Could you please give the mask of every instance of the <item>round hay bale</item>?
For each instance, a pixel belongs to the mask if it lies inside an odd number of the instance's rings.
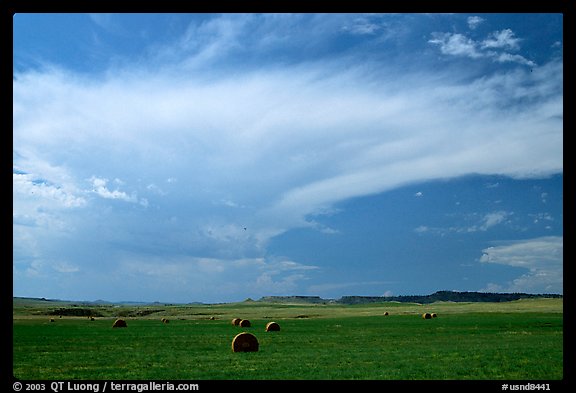
[[[164,324],[168,324],[169,323],[169,319],[163,318],[163,322]]]
[[[91,321],[95,321],[95,318],[94,317],[90,317],[89,320]]]
[[[242,319],[239,324],[240,327],[251,327],[251,322],[249,320],[243,319]]]
[[[232,342],[232,352],[257,352],[259,349],[259,344],[257,338],[252,334],[247,332],[238,333],[234,338]]]
[[[208,319],[210,320],[214,320],[217,319],[213,316],[212,316]]]
[[[238,326],[240,324],[241,320],[241,318],[234,318],[235,319],[232,319],[231,323],[233,324],[231,325]]]
[[[270,322],[266,324],[265,332],[273,331],[280,331],[280,327],[278,323],[274,322]]]
[[[433,318],[437,318],[437,314],[436,313],[432,313],[431,316]]]
[[[422,313],[422,318],[425,319],[431,319],[432,317],[433,316],[429,313],[424,313],[423,315]]]
[[[164,323],[166,319],[167,318],[162,317],[164,318],[161,318],[161,322]]]
[[[50,318],[50,322],[55,322],[54,318]]]
[[[127,324],[125,320],[121,319],[117,319],[114,323],[112,327],[115,328],[123,327],[127,327]]]
[[[390,314],[387,312],[388,311],[384,312],[384,314],[382,315],[387,316]]]

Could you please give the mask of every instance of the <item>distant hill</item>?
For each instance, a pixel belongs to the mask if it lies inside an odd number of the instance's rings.
[[[429,295],[378,296],[344,296],[339,299],[324,299],[317,296],[269,296],[263,297],[258,301],[276,303],[306,303],[323,304],[327,303],[348,304],[360,304],[382,302],[402,302],[426,304],[433,303],[438,301],[461,302],[504,302],[532,298],[561,298],[564,296],[557,294],[537,294],[513,293],[464,292],[451,291],[438,291]]]
[[[309,303],[316,304],[332,303],[336,302],[332,299],[324,299],[318,296],[266,296],[259,299],[260,302],[275,303],[302,303],[311,304]]]

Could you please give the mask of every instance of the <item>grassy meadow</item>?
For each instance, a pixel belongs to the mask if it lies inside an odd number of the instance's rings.
[[[13,376],[25,380],[286,380],[557,380],[563,379],[563,299],[532,299],[499,303],[455,303],[443,302],[426,305],[403,303],[380,303],[350,306],[333,304],[278,304],[250,302],[210,305],[83,306],[45,302],[15,300],[13,307]],[[230,347],[234,336],[243,331],[253,333],[259,341],[259,352],[234,353]],[[97,315],[92,322],[87,316],[49,315],[59,309]],[[249,319],[253,325],[243,329],[230,323],[234,317]],[[282,329],[277,332],[265,332],[265,324],[275,320]],[[120,316],[127,320],[128,328],[112,328],[113,321]],[[437,312],[438,318],[425,320],[420,317],[423,312]],[[161,318],[170,319],[166,325]]]

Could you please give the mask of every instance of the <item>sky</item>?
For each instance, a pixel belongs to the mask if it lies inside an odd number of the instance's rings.
[[[13,295],[74,300],[189,302],[215,303],[293,295],[322,297],[424,295],[440,290],[563,294],[563,14],[316,14],[181,14],[17,14],[13,16]]]

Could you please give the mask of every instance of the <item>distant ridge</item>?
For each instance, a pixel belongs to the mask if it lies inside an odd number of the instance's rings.
[[[563,298],[563,295],[557,294],[537,294],[515,293],[464,292],[451,291],[438,291],[430,295],[414,295],[392,296],[343,296],[339,299],[324,299],[317,296],[270,296],[262,297],[259,301],[263,302],[282,303],[316,303],[324,304],[328,303],[347,304],[360,304],[382,302],[402,302],[428,304],[439,301],[460,302],[504,302],[522,299],[539,298]]]
[[[318,296],[300,296],[296,295],[284,296],[265,296],[255,301],[249,298],[244,301],[285,304],[291,303],[296,304],[359,304],[385,302],[395,302],[427,304],[439,301],[456,302],[504,302],[522,299],[541,298],[563,298],[563,295],[557,294],[500,293],[478,292],[463,292],[442,290],[429,295],[374,296],[343,296],[339,299],[325,299]],[[134,306],[166,306],[182,304],[192,305],[211,304],[215,303],[192,302],[184,303],[124,301],[120,302],[112,302],[104,300],[88,301],[79,301],[15,296],[12,300],[20,305],[42,303],[46,304],[76,306],[111,306],[115,305]]]
[[[324,299],[318,296],[266,296],[259,299],[259,302],[282,303],[311,303],[316,304],[333,303],[336,301],[332,299]]]

